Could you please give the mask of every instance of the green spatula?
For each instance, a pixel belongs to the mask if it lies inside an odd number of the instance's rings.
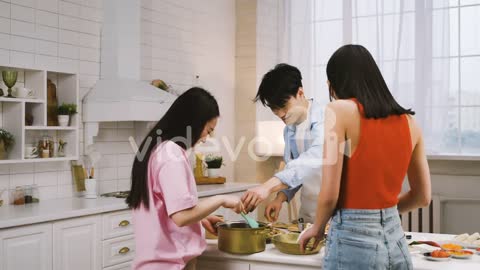
[[[259,228],[259,223],[255,220],[246,215],[246,214],[242,212],[243,213],[240,213],[242,217],[246,220],[247,224],[252,228]]]

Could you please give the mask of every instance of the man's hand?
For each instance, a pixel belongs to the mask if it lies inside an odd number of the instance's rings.
[[[247,190],[242,197],[242,201],[244,206],[247,213],[252,211],[262,202],[270,195],[269,189],[265,186],[261,185]]]
[[[273,177],[261,185],[254,188],[249,189],[242,197],[242,201],[245,208],[245,211],[250,212],[252,211],[272,193],[284,189],[288,188],[288,186],[284,184],[277,177]]]

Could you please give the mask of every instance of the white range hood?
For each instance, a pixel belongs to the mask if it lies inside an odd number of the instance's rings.
[[[141,64],[141,1],[135,0],[104,0],[104,18],[101,43],[101,78],[83,99],[83,120],[85,124],[85,139],[86,145],[93,144],[93,137],[97,135],[100,122],[111,122],[128,121],[143,122],[158,121],[168,109],[177,96],[171,94],[140,80]]]

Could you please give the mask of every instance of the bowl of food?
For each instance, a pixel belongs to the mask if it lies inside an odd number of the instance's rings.
[[[458,250],[454,251],[448,251],[448,255],[449,253],[451,256],[451,257],[459,259],[468,259],[472,257],[474,253],[474,252],[467,250]]]
[[[460,244],[450,243],[444,243],[446,244],[442,244],[441,247],[443,250],[450,251],[458,251],[463,249],[463,246],[459,245]]]
[[[279,251],[283,253],[295,255],[306,255],[317,254],[320,250],[322,246],[324,246],[325,240],[321,241],[317,247],[313,248],[314,238],[310,240],[306,247],[305,252],[301,252],[300,245],[297,241],[299,237],[300,233],[289,233],[287,234],[281,234],[277,235],[272,238],[272,242]]]
[[[443,250],[435,250],[435,251],[424,253],[424,257],[428,260],[433,261],[447,261],[451,259],[451,256],[447,251]]]

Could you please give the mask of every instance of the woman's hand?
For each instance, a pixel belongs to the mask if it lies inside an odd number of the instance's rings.
[[[219,222],[223,222],[223,219],[217,216],[209,216],[200,221],[202,225],[208,232],[209,232],[215,235],[217,235],[217,229],[215,225],[216,224]]]
[[[301,252],[305,252],[305,249],[307,245],[312,238],[316,240],[315,241],[311,249],[315,249],[318,245],[324,238],[324,228],[323,230],[318,226],[314,224],[314,225],[309,228],[304,232],[302,234],[298,241],[298,242],[300,246]]]
[[[219,195],[222,196],[222,197],[223,202],[222,205],[224,208],[228,208],[231,209],[238,214],[244,212],[245,210],[243,205],[242,202],[239,197],[231,195]]]

